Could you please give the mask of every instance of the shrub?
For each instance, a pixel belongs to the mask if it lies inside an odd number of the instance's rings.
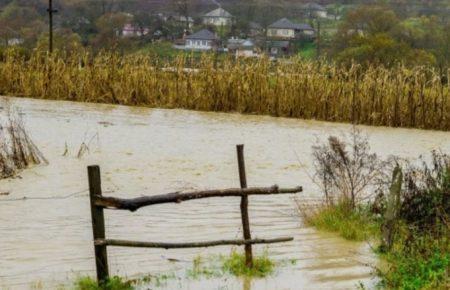
[[[422,159],[422,166],[411,166],[406,170],[404,181],[405,185],[403,190],[400,216],[407,224],[420,230],[425,230],[436,225],[438,221],[448,224],[450,213],[450,156],[434,151],[433,150],[431,158],[431,165]]]
[[[450,282],[449,276],[450,268],[450,231],[442,227],[442,232],[438,235],[431,233],[427,234],[415,232],[410,232],[404,229],[399,232],[408,233],[405,235],[397,236],[397,240],[392,250],[383,255],[389,265],[387,271],[379,271],[382,286],[395,289],[447,289]]]
[[[322,188],[327,204],[332,204],[335,200],[340,200],[349,204],[351,208],[355,208],[358,202],[371,196],[373,191],[382,184],[385,173],[386,163],[379,160],[376,154],[370,152],[370,147],[367,137],[361,135],[360,131],[353,129],[350,142],[341,141],[338,137],[330,136],[327,144],[321,145],[313,146],[313,153],[316,171],[315,177]]]

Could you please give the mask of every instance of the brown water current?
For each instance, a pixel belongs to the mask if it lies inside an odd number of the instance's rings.
[[[317,187],[310,178],[314,171],[311,156],[311,146],[333,134],[350,132],[351,125],[259,116],[155,109],[23,99],[11,99],[14,106],[21,110],[26,127],[35,142],[49,161],[48,166],[36,166],[21,173],[19,178],[0,181],[0,192],[10,192],[5,196],[0,194],[0,289],[54,289],[60,284],[69,285],[78,276],[95,274],[86,165],[97,164],[101,166],[104,195],[124,197],[158,194],[181,190],[238,187],[239,183],[235,148],[235,144],[245,144],[248,186],[269,186],[275,184],[286,187],[302,185],[305,191],[296,197],[305,201],[317,199],[320,195]],[[264,279],[245,280],[230,277],[191,279],[184,274],[196,256],[208,257],[214,255],[231,253],[232,247],[176,250],[109,248],[110,273],[134,278],[142,274],[174,273],[175,277],[151,289],[353,289],[361,282],[371,289],[377,281],[371,274],[377,261],[368,244],[348,242],[331,234],[324,234],[303,225],[292,196],[250,197],[249,207],[252,237],[265,237],[294,236],[293,242],[253,247],[256,254],[267,250],[271,258],[278,262],[296,260],[277,268],[276,274]],[[148,207],[133,213],[106,210],[107,237],[143,241],[182,242],[241,238],[241,227],[238,198],[217,198]],[[429,153],[434,148],[450,152],[450,133],[444,132],[361,126],[361,130],[369,136],[372,149],[382,156],[395,155],[410,158]],[[82,142],[90,149],[77,157]],[[29,200],[15,200],[24,197]]]

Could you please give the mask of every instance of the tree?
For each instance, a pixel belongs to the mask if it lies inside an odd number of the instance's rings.
[[[340,26],[334,39],[332,53],[338,61],[345,62],[356,61],[362,63],[372,63],[383,64],[388,66],[400,62],[411,65],[424,64],[436,64],[436,57],[426,47],[418,45],[418,36],[431,33],[428,31],[421,32],[409,23],[405,22],[401,22],[394,12],[385,6],[364,5],[348,13]]]
[[[438,17],[434,16],[429,17],[423,16],[418,18],[408,18],[403,21],[394,29],[393,34],[399,40],[408,44],[413,48],[418,49],[425,50],[430,53],[435,57],[437,65],[442,68],[447,68],[450,64],[450,36],[448,32],[450,27],[450,24],[446,24],[441,22]]]
[[[104,15],[97,19],[95,23],[98,33],[92,41],[92,45],[97,48],[101,47],[105,47],[112,48],[118,45],[124,25],[131,20],[129,15],[122,13],[109,13]]]
[[[42,18],[37,11],[34,6],[18,1],[13,1],[3,8],[2,12],[0,14],[0,36],[7,44],[9,39],[21,39],[27,47],[33,47],[38,37],[45,29],[45,24],[42,20]]]

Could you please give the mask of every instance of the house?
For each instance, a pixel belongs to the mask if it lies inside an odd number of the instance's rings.
[[[149,28],[143,27],[139,27],[134,25],[130,23],[126,23],[122,29],[122,36],[125,37],[145,36],[145,35],[149,34],[150,30]]]
[[[304,36],[314,36],[314,29],[308,24],[298,24],[292,22],[286,18],[282,18],[268,26],[267,33],[268,38],[291,39],[295,39]]]
[[[211,50],[216,48],[217,46],[218,39],[216,35],[212,32],[206,29],[203,29],[191,35],[185,37],[186,42],[185,45],[185,49],[192,50]]]
[[[308,17],[321,18],[327,18],[327,11],[325,7],[316,3],[311,2],[304,5],[303,6],[303,10],[305,11],[305,15]]]
[[[235,54],[236,57],[253,57],[258,56],[257,52],[256,51],[254,42],[250,39],[249,39],[230,38],[227,42],[227,49],[229,53]]]
[[[8,47],[9,46],[15,46],[23,44],[25,41],[24,39],[19,37],[14,37],[16,38],[11,38],[7,40]]]
[[[271,41],[267,41],[266,44],[267,49],[269,54],[270,55],[274,57],[279,57],[287,55],[290,53],[290,42],[288,41],[273,40]]]
[[[233,16],[227,11],[220,7],[202,16],[204,26],[205,25],[222,26],[228,26],[232,24],[233,22]]]

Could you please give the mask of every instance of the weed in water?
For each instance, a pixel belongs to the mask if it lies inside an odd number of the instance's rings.
[[[213,258],[206,260],[201,257],[202,256],[198,256],[194,258],[192,268],[187,270],[186,274],[187,278],[194,279],[198,279],[202,277],[205,278],[219,277],[223,276],[223,273],[217,265],[217,259],[211,259]]]
[[[151,284],[157,287],[163,286],[166,285],[169,280],[176,279],[176,277],[175,273],[162,273],[164,274],[152,275],[147,275],[141,278],[137,279],[135,283],[138,284]]]
[[[108,281],[98,284],[95,280],[90,277],[83,277],[78,279],[75,283],[75,285],[74,290],[132,290],[133,288],[130,281],[124,281],[122,278],[115,276],[111,277]]]
[[[245,255],[238,253],[234,251],[229,257],[223,257],[223,271],[230,273],[236,276],[259,277],[266,277],[274,272],[275,264],[272,260],[269,259],[267,252],[260,256],[253,257],[253,267],[250,268],[246,266]]]

